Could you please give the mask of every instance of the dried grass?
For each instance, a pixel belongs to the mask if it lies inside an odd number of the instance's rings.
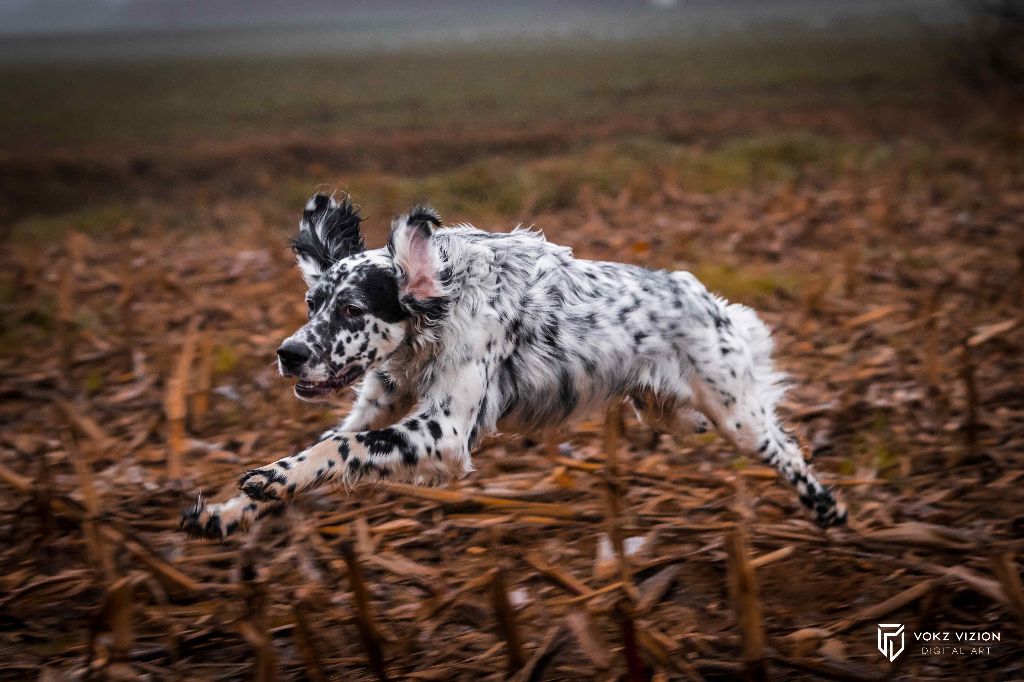
[[[214,498],[231,494],[238,472],[301,447],[329,421],[323,409],[297,405],[269,363],[277,343],[302,321],[301,287],[273,221],[243,202],[197,198],[199,208],[230,228],[192,233],[139,223],[42,248],[13,243],[0,259],[20,291],[3,306],[16,331],[0,358],[1,484],[0,671],[12,679],[91,673],[164,679],[502,679],[511,671],[516,679],[733,679],[739,676],[867,680],[895,673],[929,677],[1019,677],[1024,618],[1020,584],[1024,424],[1022,300],[1010,283],[1021,282],[1024,176],[1019,161],[982,144],[945,140],[959,162],[907,178],[905,158],[882,170],[807,177],[707,197],[667,177],[642,195],[589,193],[586,207],[542,217],[537,226],[584,257],[624,259],[655,267],[758,269],[775,274],[734,294],[759,307],[778,332],[781,362],[798,380],[784,409],[804,435],[823,475],[839,484],[852,510],[851,528],[820,533],[776,476],[712,438],[658,439],[629,418],[583,423],[559,443],[494,438],[476,452],[477,474],[445,487],[392,486],[313,498],[243,537],[220,544],[189,542],[175,527],[177,514],[199,484]],[[987,657],[935,657],[907,654],[894,669],[875,651],[874,626],[880,618],[928,627],[1001,630],[1006,642]]]

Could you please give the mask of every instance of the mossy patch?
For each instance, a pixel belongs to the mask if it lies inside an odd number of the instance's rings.
[[[104,235],[119,228],[127,220],[131,218],[131,213],[127,206],[120,204],[106,204],[86,207],[57,215],[28,217],[16,222],[12,229],[12,237],[37,241],[48,241],[57,239],[72,230],[91,235]]]
[[[769,268],[755,264],[745,264],[742,268],[719,263],[698,263],[692,269],[694,275],[710,290],[732,301],[743,302],[753,302],[776,295],[782,291],[790,296],[797,296],[805,283],[803,274],[787,270]]]

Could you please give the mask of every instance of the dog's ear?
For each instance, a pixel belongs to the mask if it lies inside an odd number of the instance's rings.
[[[314,286],[322,273],[337,261],[365,251],[365,244],[360,229],[361,216],[346,194],[340,201],[332,196],[317,192],[308,201],[299,224],[299,233],[292,242],[292,248],[296,256],[300,270],[307,285]]]
[[[443,272],[446,266],[434,238],[434,230],[442,224],[438,213],[429,207],[419,206],[393,221],[387,248],[399,270],[399,285],[401,298],[407,302],[422,302],[443,297],[445,293]]]

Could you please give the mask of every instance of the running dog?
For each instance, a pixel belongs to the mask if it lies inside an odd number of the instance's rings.
[[[244,473],[239,482],[242,494],[224,503],[207,505],[201,500],[182,514],[181,527],[194,536],[223,539],[288,500],[333,482],[348,488],[365,481],[437,482],[473,472],[472,450],[483,437],[500,432],[532,432],[557,428],[612,400],[629,399],[643,422],[655,429],[678,434],[703,431],[709,423],[740,452],[753,455],[777,469],[823,528],[846,522],[846,510],[813,475],[796,440],[779,421],[775,408],[784,390],[783,377],[773,366],[771,332],[750,308],[714,296],[691,274],[574,258],[570,249],[547,242],[538,232],[518,228],[508,233],[489,233],[464,224],[446,228],[434,210],[420,206],[394,220],[387,247],[367,251],[360,229],[361,217],[349,199],[317,194],[308,201],[292,245],[307,288],[308,321],[276,350],[281,375],[296,378],[295,395],[305,401],[327,401],[360,380],[352,412],[308,449]]]

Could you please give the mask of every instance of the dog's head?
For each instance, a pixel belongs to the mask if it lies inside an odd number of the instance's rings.
[[[340,200],[318,193],[308,200],[292,247],[307,286],[308,322],[282,343],[277,352],[280,374],[298,378],[295,395],[306,401],[327,400],[377,366],[427,325],[434,324],[447,309],[444,254],[434,241],[434,229],[442,223],[433,209],[418,208],[394,221],[387,249],[367,251],[360,229],[360,214],[347,196]]]

